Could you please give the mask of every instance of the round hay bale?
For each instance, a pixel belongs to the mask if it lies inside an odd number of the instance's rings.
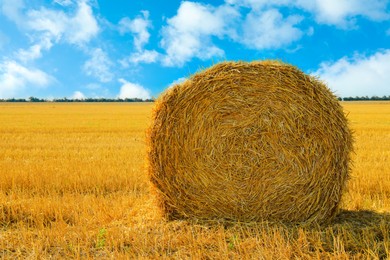
[[[348,177],[352,138],[345,115],[337,99],[327,87],[317,79],[302,72],[294,66],[275,61],[255,62],[223,62],[194,75],[184,82],[171,87],[157,99],[153,115],[153,122],[148,134],[149,175],[162,210],[169,219],[189,218],[203,220],[259,221],[264,220],[288,222],[327,222],[335,215]]]

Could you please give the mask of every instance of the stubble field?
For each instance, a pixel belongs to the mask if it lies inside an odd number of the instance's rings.
[[[354,164],[346,193],[343,198],[341,211],[332,224],[325,226],[289,226],[273,223],[198,223],[187,221],[166,222],[162,218],[150,190],[147,175],[145,131],[149,124],[153,103],[108,103],[104,104],[76,103],[50,103],[34,104],[0,103],[0,258],[8,259],[89,258],[163,258],[224,259],[229,258],[252,259],[310,259],[314,258],[361,259],[385,259],[390,257],[390,102],[343,103],[355,136]]]

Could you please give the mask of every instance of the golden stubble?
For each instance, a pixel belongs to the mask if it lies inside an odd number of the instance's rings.
[[[340,259],[379,258],[386,259],[390,254],[390,174],[388,167],[390,152],[390,102],[366,102],[360,103],[341,103],[348,115],[355,139],[354,163],[347,189],[342,201],[342,211],[328,226],[288,226],[272,223],[198,223],[191,221],[164,221],[149,186],[147,174],[145,132],[151,121],[152,104],[107,103],[103,104],[61,104],[57,103],[27,104],[0,103],[0,257],[6,259],[89,258],[168,258],[223,259],[230,258],[253,259],[292,259],[335,258]]]

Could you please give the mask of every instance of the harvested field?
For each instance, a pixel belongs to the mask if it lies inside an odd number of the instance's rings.
[[[388,169],[390,158],[390,102],[343,102],[343,106],[347,112],[355,138],[355,152],[352,156],[354,161],[349,182],[341,204],[342,211],[331,224],[320,227],[312,226],[287,226],[279,224],[263,223],[200,224],[189,221],[164,221],[150,191],[147,173],[145,133],[151,119],[152,104],[61,104],[57,103],[27,104],[0,103],[0,258],[8,259],[85,258],[157,258],[161,257],[177,259],[190,258],[207,258],[310,259],[314,258],[361,259],[385,259],[390,257],[390,173]]]

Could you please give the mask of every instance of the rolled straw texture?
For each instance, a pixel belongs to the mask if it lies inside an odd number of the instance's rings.
[[[321,81],[302,72],[294,66],[274,61],[255,62],[223,62],[197,73],[184,82],[171,87],[157,99],[148,136],[149,176],[161,208],[168,219],[188,218],[202,220],[255,221],[279,221],[292,223],[327,222],[336,214],[349,173],[350,153],[352,149],[352,138],[344,112],[336,97]]]

